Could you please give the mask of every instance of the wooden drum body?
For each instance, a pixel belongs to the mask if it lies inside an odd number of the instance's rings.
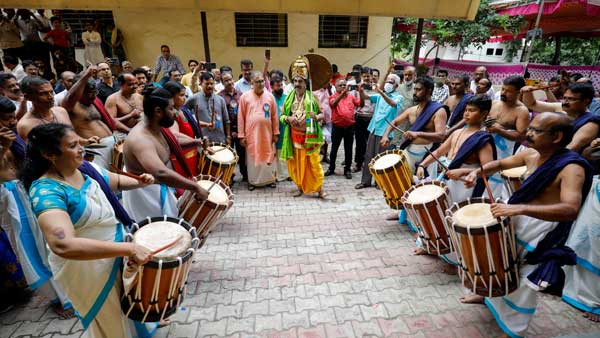
[[[179,216],[192,224],[197,229],[198,235],[201,241],[200,246],[202,246],[214,224],[223,217],[233,204],[234,196],[229,186],[214,177],[206,175],[200,175],[196,177],[197,183],[205,189],[209,189],[212,184],[216,182],[209,193],[208,199],[204,201],[199,201],[194,197],[194,193],[187,191],[182,195],[178,202]]]
[[[518,167],[509,169],[501,171],[501,176],[503,180],[505,188],[510,195],[514,194],[515,191],[519,189],[523,181],[527,170],[527,166]]]
[[[120,141],[116,143],[115,144],[112,151],[112,157],[111,164],[114,170],[122,171],[124,167],[124,162],[123,143],[124,142]]]
[[[424,247],[429,254],[436,255],[448,254],[451,250],[450,240],[446,230],[444,216],[446,211],[451,204],[450,193],[445,183],[440,181],[432,181],[430,182],[423,182],[413,186],[406,191],[402,198],[402,202],[409,218],[412,224],[416,226]]]
[[[210,147],[215,153],[211,155],[204,151],[202,153],[199,157],[198,174],[203,175],[210,175],[214,177],[219,177],[220,173],[224,173],[221,179],[226,185],[231,185],[236,166],[239,158],[235,150],[231,147],[225,144],[217,143],[211,143]]]
[[[504,296],[517,289],[519,281],[514,231],[513,227],[508,218],[502,218],[500,223],[491,214],[489,199],[479,198],[471,198],[465,201],[453,204],[447,211],[446,221],[448,225],[450,237],[460,265],[459,274],[465,287],[469,288],[475,293],[482,296],[491,297]]]
[[[132,232],[126,235],[126,241],[137,243],[153,251],[180,238],[175,245],[156,254],[151,261],[142,266],[138,266],[130,286],[126,291],[121,300],[121,305],[124,312],[131,319],[142,322],[157,322],[175,313],[185,294],[185,287],[192,261],[192,257],[199,244],[199,240],[196,234],[196,229],[184,220],[165,216],[149,218],[132,225]],[[124,276],[128,278],[129,266]]]
[[[412,185],[412,174],[408,165],[407,159],[404,153],[400,150],[395,149],[386,151],[375,156],[369,164],[369,169],[377,184],[383,192],[387,204],[393,209],[398,210],[402,209],[402,203],[401,199],[403,195]]]

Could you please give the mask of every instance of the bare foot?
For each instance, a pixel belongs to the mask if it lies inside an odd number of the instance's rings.
[[[413,254],[417,256],[420,255],[428,255],[428,253],[425,249],[421,248],[416,248],[413,250]]]
[[[321,191],[318,192],[318,196],[316,196],[320,199],[326,199],[328,195],[327,193],[321,190]]]
[[[291,196],[295,197],[299,197],[303,195],[303,191],[299,189]]]
[[[64,309],[62,304],[60,302],[51,304],[51,307],[56,314],[62,319],[67,319],[75,317],[74,309],[72,307],[68,309]]]
[[[594,322],[600,322],[600,314],[594,314],[589,312],[585,312],[582,316]]]
[[[484,297],[476,294],[471,294],[463,296],[459,299],[461,303],[468,304],[483,304],[484,302]]]
[[[171,323],[169,319],[162,319],[164,320],[159,321],[158,326],[158,328],[160,328],[170,325],[170,323]]]

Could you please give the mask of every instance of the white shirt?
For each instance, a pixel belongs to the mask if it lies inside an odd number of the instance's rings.
[[[68,91],[69,90],[64,89],[64,90],[54,96],[54,106],[60,106],[66,95]]]
[[[27,75],[24,70],[23,66],[21,64],[17,64],[17,66],[9,72],[15,76],[18,83],[20,83],[24,77],[28,76]]]
[[[216,83],[214,87],[215,91],[215,93],[219,93],[220,92],[224,89],[224,85],[220,82]]]
[[[31,111],[33,106],[31,101],[25,101],[27,102],[26,111],[27,112]],[[16,107],[16,111],[18,111],[20,107],[21,102],[11,100]]]
[[[243,93],[244,93],[252,89],[252,86],[250,82],[246,81],[247,80],[243,77],[236,82],[235,83],[234,87]]]

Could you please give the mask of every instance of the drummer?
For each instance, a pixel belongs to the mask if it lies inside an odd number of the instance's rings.
[[[118,220],[105,193],[97,181],[77,170],[83,163],[83,149],[79,143],[79,137],[69,125],[51,123],[35,127],[29,134],[28,159],[22,173],[23,182],[32,200],[32,206],[51,252],[48,261],[55,279],[70,299],[79,317],[88,337],[130,337],[129,327],[120,306],[120,296],[118,291],[121,257],[129,257],[138,264],[145,264],[151,257],[149,250],[133,243],[123,243],[123,226]],[[105,172],[107,181],[112,189],[132,189],[152,184],[154,180],[151,175],[142,174],[140,181],[128,177]]]
[[[467,126],[450,135],[433,153],[435,157],[439,159],[450,169],[444,175],[451,180],[447,182],[451,197],[453,202],[461,202],[470,197],[477,197],[481,196],[485,188],[482,180],[478,180],[476,187],[468,188],[460,181],[462,177],[468,175],[473,169],[496,159],[496,150],[492,136],[485,131],[481,130],[482,124],[492,107],[492,100],[484,94],[479,94],[468,98],[462,119]],[[436,161],[430,154],[417,166],[416,175],[420,181],[425,177],[425,168]]]
[[[177,139],[169,129],[176,122],[173,95],[165,89],[149,87],[144,92],[144,114],[146,118],[132,129],[125,141],[123,150],[126,170],[135,174],[147,172],[153,175],[159,184],[146,186],[142,189],[123,192],[123,198],[124,206],[134,220],[139,220],[149,217],[166,215],[173,217],[178,217],[177,201],[172,188],[178,188],[193,191],[201,200],[206,200],[208,193],[194,181],[192,173],[187,164],[181,147]],[[185,174],[184,176],[177,173],[170,162],[171,154],[175,157]]]
[[[590,188],[592,181],[590,165],[578,154],[564,147],[571,141],[573,130],[571,118],[561,113],[542,113],[535,117],[527,130],[526,138],[530,148],[504,159],[485,164],[484,171],[488,175],[498,171],[526,165],[531,174],[511,197],[507,204],[494,203],[490,208],[494,217],[511,217],[515,229],[521,263],[520,270],[520,288],[504,297],[485,298],[475,295],[464,297],[463,302],[485,302],[507,337],[520,337],[525,335],[537,305],[537,295],[535,291],[543,290],[560,295],[564,280],[560,280],[564,275],[560,269],[560,265],[575,264],[575,256],[571,250],[563,246],[571,225],[576,218],[582,203]],[[481,174],[479,169],[475,169],[465,178],[469,185],[475,184],[476,178]],[[544,255],[552,251],[554,259],[548,260]]]
[[[434,142],[441,142],[445,139],[447,115],[445,110],[441,104],[430,99],[434,88],[434,83],[432,79],[428,77],[420,77],[415,82],[413,100],[417,105],[409,108],[398,116],[391,122],[394,126],[401,125],[406,121],[411,122],[411,128],[407,131],[403,133],[404,142],[400,145],[400,149],[405,150],[409,163],[411,173],[414,173],[417,165],[427,154],[424,148],[431,148]],[[390,142],[388,136],[392,131],[392,126],[388,125],[381,139],[380,143],[383,148],[389,146]],[[435,179],[437,165],[431,164],[428,169],[428,174]]]
[[[71,88],[63,100],[62,105],[68,112],[75,131],[81,136],[85,138],[98,137],[100,145],[93,150],[101,155],[94,157],[94,163],[108,170],[114,170],[111,168],[112,158],[112,151],[117,138],[113,135],[115,131],[128,132],[129,128],[121,122],[111,117],[105,108],[102,102],[97,96],[97,88],[96,83],[91,77],[97,67],[89,66],[83,74],[75,77],[75,83]]]

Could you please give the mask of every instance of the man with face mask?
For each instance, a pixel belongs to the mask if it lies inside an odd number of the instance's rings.
[[[100,100],[97,96],[97,88],[91,76],[93,66],[89,66],[83,74],[75,77],[75,83],[68,92],[63,101],[62,105],[69,113],[70,118],[76,133],[85,138],[98,137],[100,145],[105,146],[94,149],[99,155],[94,156],[94,163],[112,172],[111,164],[113,148],[117,140],[113,133],[117,130],[124,132],[128,132],[129,128],[120,121],[113,118],[105,108]]]
[[[150,185],[146,187],[123,192],[123,204],[132,219],[138,220],[149,217],[166,215],[172,217],[178,217],[177,199],[172,188],[176,188],[193,191],[197,199],[204,200],[208,199],[208,192],[195,182],[186,161],[181,147],[177,139],[169,129],[175,122],[176,116],[172,94],[165,89],[149,87],[144,90],[144,114],[146,118],[132,129],[125,141],[123,150],[125,166],[128,172],[136,174],[149,173],[154,176],[156,184]],[[173,165],[170,159],[172,154],[187,175],[183,176],[173,170]]]
[[[11,100],[16,107],[17,108],[16,113],[17,120],[21,119],[25,114],[26,112],[30,111],[33,107],[31,102],[25,99],[17,79],[13,74],[0,72],[0,95],[6,97]]]
[[[594,96],[594,89],[592,85],[588,83],[574,83],[569,85],[562,98],[562,102],[543,102],[534,99],[530,86],[523,87],[521,91],[523,94],[523,100],[529,109],[536,111],[543,111],[564,112],[574,119],[574,123],[575,133],[572,140],[567,146],[567,148],[575,151],[580,152],[592,142],[595,138],[599,136],[600,128],[600,117],[589,112],[588,108]]]
[[[404,111],[415,104],[413,101],[414,87],[414,81],[416,78],[416,68],[412,66],[406,66],[403,71],[403,83],[399,86],[398,90],[400,94],[403,99],[402,105],[399,107],[399,111],[403,112]]]
[[[200,124],[203,136],[207,137],[212,142],[224,143],[231,145],[232,139],[230,130],[231,126],[228,112],[225,100],[220,96],[214,93],[214,76],[209,72],[202,72],[200,78],[201,86],[201,90],[190,98],[185,104],[185,107],[194,113],[199,124]]]
[[[238,126],[238,137],[241,143],[246,149],[246,163],[248,171],[248,188],[251,192],[258,186],[269,186],[275,189],[276,175],[276,169],[274,165],[275,153],[274,143],[278,142],[279,134],[279,128],[276,104],[273,95],[264,89],[264,77],[261,72],[256,71],[252,73],[252,90],[245,93],[241,96],[239,105]]]
[[[387,145],[383,146],[381,140],[385,133],[388,121],[394,120],[398,113],[398,108],[402,105],[403,99],[396,90],[398,87],[400,80],[398,76],[394,74],[389,74],[389,69],[387,75],[382,78],[382,82],[374,91],[379,95],[374,95],[368,98],[375,104],[374,112],[368,127],[369,132],[363,165],[362,172],[361,182],[355,186],[355,189],[361,189],[372,186],[372,177],[368,165],[373,157],[386,149]]]
[[[529,112],[526,106],[518,100],[520,89],[525,86],[525,81],[523,77],[519,76],[512,76],[504,79],[501,94],[501,100],[494,100],[490,111],[489,118],[494,123],[488,123],[487,131],[493,135],[498,152],[498,158],[501,159],[510,156],[514,153],[515,144],[520,142],[525,138],[526,129],[529,124]]]

